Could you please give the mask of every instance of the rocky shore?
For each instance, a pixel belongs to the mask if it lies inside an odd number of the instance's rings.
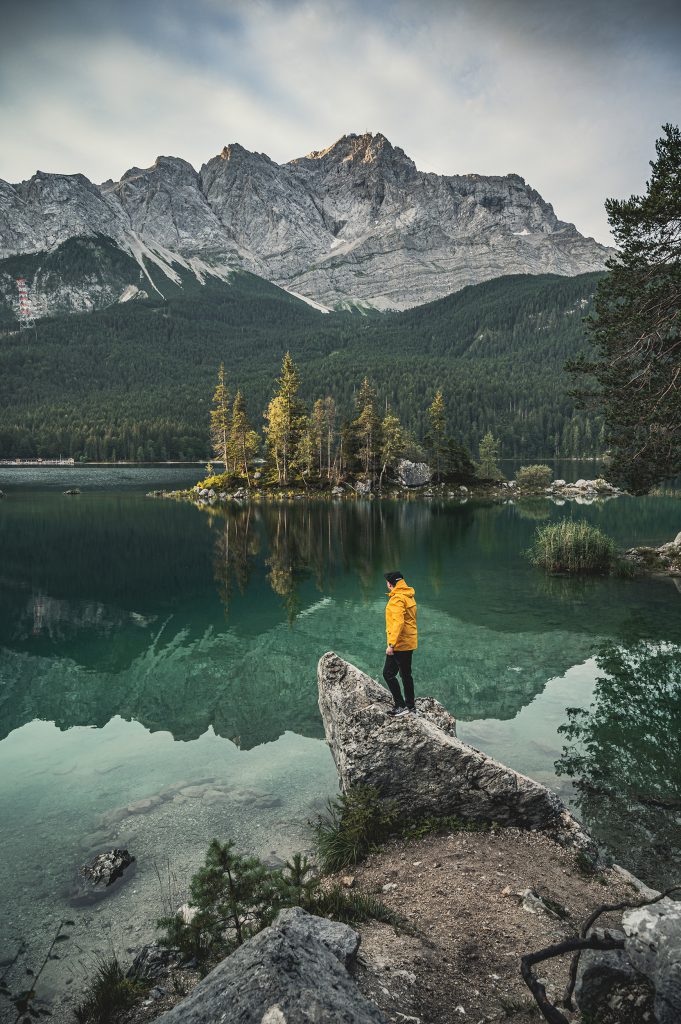
[[[140,952],[131,973],[154,987],[125,1020],[133,1024],[157,1018],[169,1024],[304,1024],[311,1021],[434,1024],[512,1020],[518,1024],[537,1024],[538,1007],[520,976],[521,957],[572,939],[598,906],[624,903],[635,909],[609,909],[586,934],[604,936],[615,950],[582,952],[570,1009],[560,1003],[569,976],[570,956],[552,958],[540,963],[540,982],[563,1022],[598,1021],[603,1024],[673,1024],[681,1018],[681,905],[666,897],[638,910],[636,903],[658,896],[621,868],[606,866],[588,833],[552,792],[457,739],[455,719],[433,698],[417,700],[418,714],[400,720],[388,717],[389,693],[355,667],[329,652],[319,660],[318,679],[320,709],[342,790],[369,783],[398,807],[400,820],[414,823],[411,837],[390,840],[357,865],[325,881],[380,898],[403,922],[398,926],[371,921],[354,928],[307,914],[300,907],[282,911],[273,923],[222,961],[202,980],[181,965],[175,953],[150,946]],[[433,818],[439,815],[449,825],[433,832]]]
[[[516,480],[507,481],[467,479],[466,483],[449,484],[432,482],[433,472],[427,464],[400,460],[395,478],[379,491],[375,482],[365,479],[342,482],[322,488],[311,486],[265,487],[260,484],[260,475],[256,474],[250,487],[242,485],[232,489],[224,489],[198,484],[188,490],[152,491],[147,496],[188,500],[200,507],[214,507],[224,505],[241,505],[247,502],[272,502],[292,500],[372,500],[379,498],[391,500],[438,499],[464,503],[472,498],[484,498],[512,502],[526,498],[545,498],[559,505],[569,501],[578,504],[589,504],[617,497],[625,493],[602,478],[582,479],[570,484],[558,477],[547,486],[532,487],[524,486]]]
[[[639,570],[657,576],[681,578],[681,532],[679,532],[674,540],[666,543],[656,548],[644,546],[631,548],[625,552],[623,557]]]

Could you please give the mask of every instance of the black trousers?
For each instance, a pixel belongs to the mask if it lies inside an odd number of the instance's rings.
[[[384,679],[391,692],[396,706],[414,706],[414,686],[411,668],[413,650],[404,651],[395,651],[393,655],[386,656],[383,672]],[[401,678],[404,689],[404,699],[397,678],[398,672]]]

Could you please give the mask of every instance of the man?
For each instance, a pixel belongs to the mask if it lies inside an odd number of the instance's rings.
[[[392,718],[415,712],[414,688],[411,670],[412,655],[417,646],[416,603],[414,597],[414,589],[407,585],[402,574],[396,571],[385,574],[389,595],[386,611],[386,630],[387,638],[386,659],[383,672],[383,676],[393,696],[394,706],[388,713]],[[397,678],[399,672],[404,689],[404,699]]]

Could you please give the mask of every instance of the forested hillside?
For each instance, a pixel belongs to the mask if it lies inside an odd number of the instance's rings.
[[[353,398],[365,374],[375,382],[382,406],[387,402],[418,439],[425,431],[426,411],[438,387],[444,392],[450,431],[475,453],[479,439],[488,429],[501,438],[501,456],[597,455],[604,448],[599,423],[574,410],[562,364],[584,346],[582,318],[588,311],[600,275],[562,276],[509,276],[466,288],[444,299],[401,313],[321,313],[255,276],[237,272],[229,284],[210,278],[203,287],[187,275],[183,288],[165,288],[165,296],[113,306],[98,312],[38,320],[36,331],[19,333],[7,318],[0,326],[0,458],[71,455],[78,459],[201,459],[209,457],[208,414],[218,366],[224,360],[230,390],[242,389],[252,421],[259,426],[285,351],[289,349],[301,372],[303,396],[309,401],[330,394],[337,400],[341,419],[354,415]]]

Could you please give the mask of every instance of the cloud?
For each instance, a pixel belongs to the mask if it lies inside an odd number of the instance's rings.
[[[602,201],[642,190],[661,123],[677,119],[681,101],[680,31],[676,6],[663,0],[549,4],[544,0],[379,0],[367,5],[354,0],[203,0],[191,6],[176,0],[108,4],[75,2],[58,5],[33,0],[22,17],[11,7],[4,28],[0,69],[2,150],[0,176],[17,181],[41,170],[84,173],[94,181],[120,176],[130,165],[147,166],[161,153],[182,156],[197,166],[234,140],[280,162],[326,146],[346,132],[381,131],[426,170],[441,173],[520,173],[553,204],[558,216],[603,241],[609,240]]]

